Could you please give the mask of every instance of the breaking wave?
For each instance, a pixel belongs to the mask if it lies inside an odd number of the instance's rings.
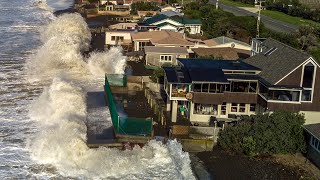
[[[41,39],[43,44],[34,54],[26,64],[26,70],[30,79],[35,78],[39,81],[50,79],[52,82],[50,86],[44,88],[43,93],[30,105],[29,112],[29,117],[39,126],[39,131],[33,137],[28,140],[27,147],[33,160],[42,164],[47,164],[55,166],[58,170],[59,174],[65,177],[93,178],[124,179],[194,179],[190,165],[190,161],[188,153],[182,151],[181,145],[176,141],[170,141],[165,145],[160,142],[155,141],[151,141],[142,148],[138,147],[134,147],[132,151],[122,151],[115,149],[102,148],[96,149],[89,149],[86,143],[86,119],[87,113],[86,108],[86,85],[76,80],[85,76],[103,77],[104,73],[123,74],[126,62],[126,57],[122,55],[122,49],[118,47],[112,48],[105,52],[95,52],[91,54],[86,59],[82,54],[90,47],[91,34],[83,18],[78,14],[67,14],[58,17],[45,28],[41,33]],[[105,121],[111,121],[110,117]],[[79,78],[71,78],[75,76]]]

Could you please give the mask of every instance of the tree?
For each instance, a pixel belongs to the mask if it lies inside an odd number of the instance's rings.
[[[137,14],[137,11],[155,11],[159,10],[159,8],[155,2],[134,2],[136,3],[132,3],[131,6],[131,14]]]

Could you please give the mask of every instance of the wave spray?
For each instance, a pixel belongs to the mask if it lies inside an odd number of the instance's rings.
[[[82,52],[86,51],[90,45],[91,35],[89,30],[82,17],[78,14],[67,14],[57,18],[46,27],[41,33],[41,39],[43,44],[35,53],[26,65],[27,72],[31,78],[35,78],[42,82],[43,78],[52,80],[52,84],[44,89],[42,94],[30,105],[29,116],[38,125],[39,131],[28,142],[27,147],[33,160],[42,164],[49,164],[55,166],[61,176],[99,179],[194,179],[190,165],[190,161],[188,153],[182,151],[181,145],[176,141],[170,141],[165,145],[160,142],[152,141],[142,148],[138,147],[134,147],[132,151],[122,151],[115,149],[102,148],[96,149],[90,149],[86,144],[86,134],[87,130],[86,123],[87,113],[86,108],[86,92],[88,89],[87,85],[93,82],[83,82],[84,77],[103,77],[105,73],[124,73],[124,69],[126,62],[126,57],[122,55],[121,48],[112,48],[108,51],[104,52],[94,52],[87,58],[82,57]],[[105,121],[111,121],[110,116]]]

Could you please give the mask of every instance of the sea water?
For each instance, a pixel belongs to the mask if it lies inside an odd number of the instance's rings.
[[[86,144],[87,121],[86,92],[102,90],[104,73],[123,73],[127,58],[121,54],[121,48],[113,48],[105,52],[94,52],[86,58],[82,56],[82,52],[86,51],[90,45],[91,35],[87,26],[82,17],[77,14],[69,14],[56,18],[51,12],[71,7],[72,0],[48,0],[38,4],[33,0],[20,0],[12,1],[0,0],[0,118],[0,179],[48,179],[52,178],[65,179],[194,179],[191,169],[189,155],[181,150],[181,144],[175,141],[170,141],[165,145],[159,142],[152,141],[142,148],[136,147],[132,150],[122,151],[107,148],[89,149]],[[105,113],[105,126],[111,126],[111,120],[109,114]]]

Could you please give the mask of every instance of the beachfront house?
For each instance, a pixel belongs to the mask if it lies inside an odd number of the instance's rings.
[[[256,55],[241,61],[210,60],[198,59],[178,59],[180,63],[180,67],[171,67],[165,68],[165,77],[164,88],[167,94],[167,110],[171,111],[171,121],[176,123],[182,113],[192,124],[208,124],[212,118],[218,121],[232,121],[241,119],[241,117],[247,116],[261,112],[271,112],[279,109],[296,112],[300,112],[305,114],[307,124],[311,122],[319,122],[320,112],[320,81],[319,64],[309,55],[275,40],[268,38],[261,44],[263,51]]]
[[[147,19],[143,22],[139,24],[140,29],[150,29],[167,30],[175,32],[179,32],[183,33],[186,32],[190,34],[200,34],[201,32],[201,26],[202,24],[200,20],[195,19],[191,19],[181,16],[174,16],[170,17],[163,14],[159,14]]]
[[[186,47],[160,47],[150,46],[146,46],[144,47],[145,61],[145,65],[150,66],[156,66],[160,67],[164,65],[177,65],[177,58],[188,58],[189,54]]]

